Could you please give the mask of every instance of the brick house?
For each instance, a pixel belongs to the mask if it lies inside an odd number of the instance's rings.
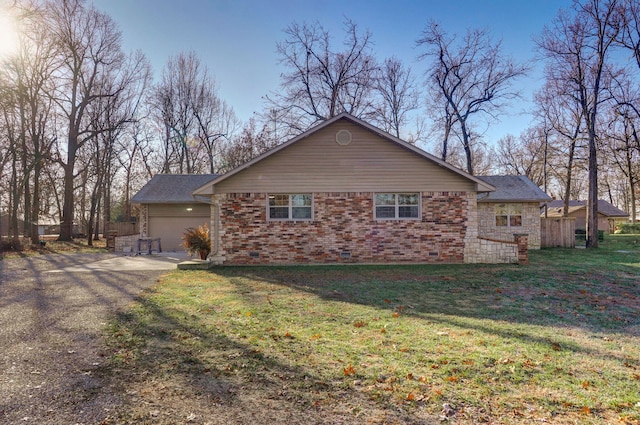
[[[536,210],[538,227],[519,226],[514,211],[507,211],[507,229],[499,233],[495,228],[505,220],[492,208],[492,232],[479,229],[479,220],[489,213],[479,207],[486,195],[496,191],[496,186],[489,180],[473,176],[446,163],[422,150],[348,114],[342,114],[321,124],[233,170],[203,184],[192,192],[193,198],[209,206],[212,247],[211,260],[218,264],[381,263],[500,263],[519,262],[528,247],[528,237],[513,234],[534,233],[532,240],[539,240],[539,214]],[[149,217],[142,215],[139,219],[143,230]],[[510,205],[518,199],[510,199]]]

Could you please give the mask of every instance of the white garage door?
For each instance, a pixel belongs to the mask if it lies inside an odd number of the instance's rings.
[[[187,228],[196,227],[206,224],[209,226],[210,222],[210,210],[209,205],[196,204],[192,205],[184,205],[171,205],[167,206],[155,205],[149,208],[148,235],[152,238],[161,238],[162,251],[184,251],[182,237]]]

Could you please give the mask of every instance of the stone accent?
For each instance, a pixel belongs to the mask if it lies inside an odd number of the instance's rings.
[[[517,242],[496,240],[485,238],[476,238],[476,240],[468,242],[468,248],[465,252],[465,263],[478,263],[495,264],[518,263],[518,246]]]
[[[212,261],[218,264],[366,263],[461,263],[465,261],[468,232],[476,240],[475,230],[470,232],[469,213],[475,210],[475,193],[459,192],[422,192],[422,218],[414,220],[374,220],[373,192],[349,192],[345,193],[314,193],[313,221],[266,221],[267,194],[240,193],[213,195],[212,200],[215,205],[219,205],[219,211],[212,210],[212,227],[217,224],[218,252],[212,255]]]
[[[140,237],[144,238],[149,236],[148,235],[148,221],[149,223],[148,214],[148,204],[141,204],[140,206],[139,217],[139,223]]]
[[[478,205],[478,235],[483,238],[488,238],[496,240],[512,241],[514,233],[524,233],[528,234],[529,249],[540,249],[541,243],[541,231],[539,203],[522,203],[522,226],[517,227],[495,226],[495,203],[489,202],[481,202],[476,205]]]
[[[125,252],[125,247],[129,247],[129,253],[135,254],[138,239],[142,237],[139,233],[135,235],[117,236],[115,238],[115,252]]]

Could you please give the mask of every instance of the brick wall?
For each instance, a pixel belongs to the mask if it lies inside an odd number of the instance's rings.
[[[221,194],[212,196],[218,210],[220,247],[213,257],[214,262],[228,264],[350,263],[392,263],[413,262],[436,263],[463,263],[465,254],[465,242],[468,237],[468,214],[473,209],[470,201],[475,202],[475,193],[457,192],[428,192],[422,194],[422,217],[418,220],[373,220],[373,193],[314,193],[314,220],[301,222],[291,221],[266,221],[266,194]],[[475,238],[476,234],[473,230],[470,235]]]
[[[478,236],[491,239],[513,241],[513,233],[524,233],[528,234],[529,249],[540,249],[541,243],[540,218],[540,211],[538,203],[523,203],[522,218],[522,226],[516,227],[497,227],[495,224],[495,204],[490,202],[482,202],[478,204]]]

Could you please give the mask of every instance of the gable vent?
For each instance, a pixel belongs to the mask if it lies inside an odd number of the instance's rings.
[[[341,130],[336,133],[336,142],[340,145],[344,146],[348,145],[352,141],[352,137],[351,133],[347,130]]]

